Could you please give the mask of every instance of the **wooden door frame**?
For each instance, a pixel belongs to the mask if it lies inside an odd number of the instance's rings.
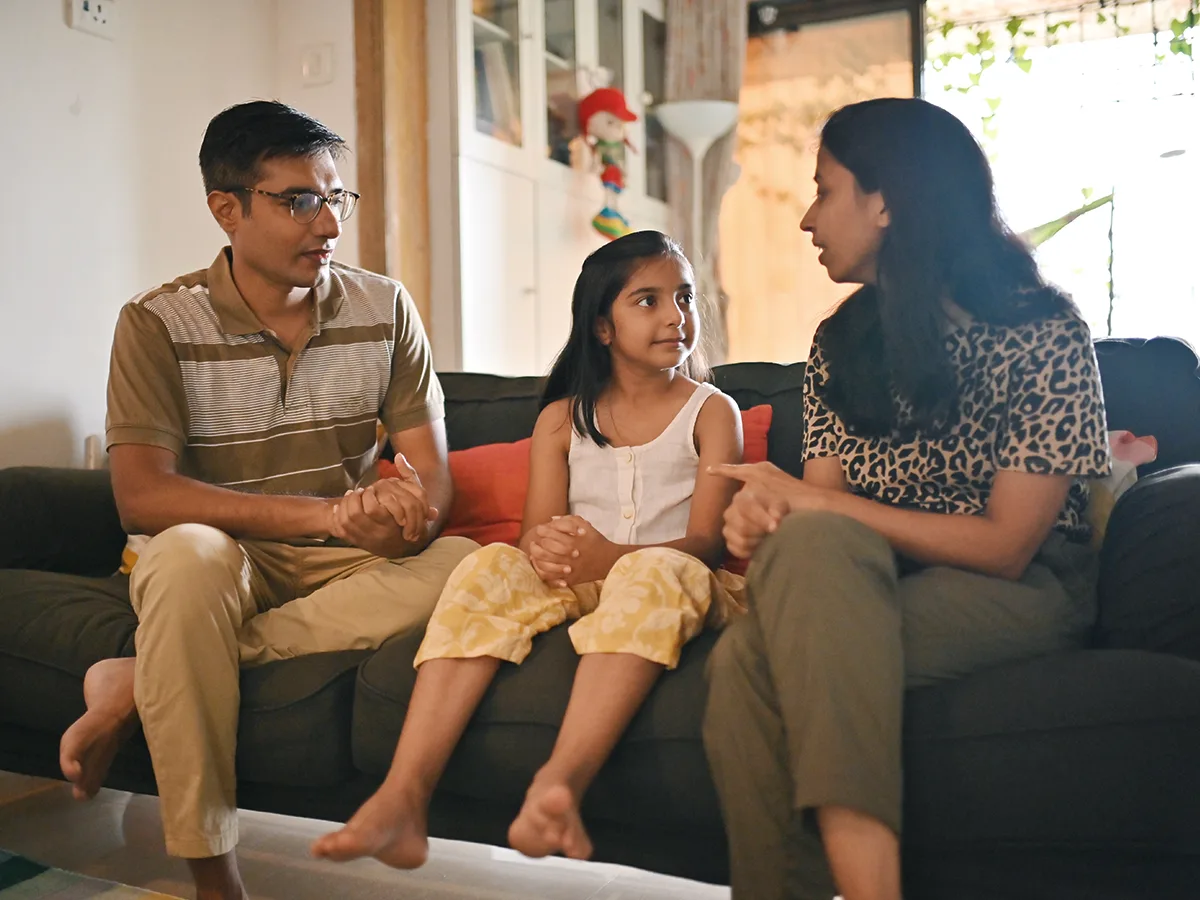
[[[362,197],[358,207],[360,266],[403,282],[416,303],[428,334],[432,317],[429,204],[426,0],[354,0],[356,108],[357,126],[356,148],[357,175]]]

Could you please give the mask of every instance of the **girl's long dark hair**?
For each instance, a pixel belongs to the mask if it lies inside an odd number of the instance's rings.
[[[966,127],[947,111],[918,99],[881,99],[850,105],[834,113],[823,128],[821,147],[853,174],[863,192],[880,192],[890,218],[878,256],[878,283],[867,286],[845,301],[823,326],[822,346],[830,373],[823,392],[825,401],[857,435],[940,434],[957,418],[959,389],[946,345],[947,313],[943,301],[951,300],[978,321],[1001,325],[1021,324],[1074,309],[1069,299],[1043,282],[1029,248],[1006,226],[996,206],[991,170],[983,152]],[[908,408],[900,422],[893,391],[897,392]]]
[[[601,447],[609,443],[595,423],[595,412],[598,399],[612,377],[611,350],[600,341],[596,333],[597,324],[602,317],[610,319],[612,305],[637,270],[648,261],[664,257],[676,257],[690,268],[690,264],[677,242],[660,232],[647,230],[632,233],[604,245],[586,258],[576,282],[572,300],[572,326],[570,336],[555,362],[546,382],[541,401],[541,409],[562,398],[572,398],[571,411],[573,427],[578,434],[590,436]],[[709,373],[697,347],[680,368],[683,375],[698,381],[708,381]]]

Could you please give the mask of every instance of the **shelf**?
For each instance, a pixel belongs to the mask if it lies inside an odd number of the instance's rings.
[[[501,42],[513,43],[513,36],[509,32],[491,20],[476,14],[472,16],[473,22],[473,29],[475,46],[477,47],[492,43]]]

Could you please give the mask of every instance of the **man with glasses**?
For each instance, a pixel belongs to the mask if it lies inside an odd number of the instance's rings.
[[[115,499],[127,532],[151,536],[132,567],[129,595],[139,619],[135,659],[102,660],[88,671],[83,687],[88,710],[62,737],[61,764],[79,799],[96,794],[118,749],[140,720],[154,763],[168,853],[188,859],[200,898],[244,898],[234,850],[237,840],[234,757],[239,707],[239,667],[324,651],[375,648],[392,636],[424,625],[449,574],[476,545],[462,538],[434,539],[451,503],[442,395],[418,313],[403,286],[387,278],[331,262],[334,247],[359,195],[345,189],[334,166],[345,142],[315,120],[278,102],[252,102],[229,108],[211,120],[200,149],[200,163],[210,211],[230,241],[210,266],[140,295],[122,309],[114,336],[108,393],[107,439]],[[390,435],[401,477],[375,480],[379,420]]]

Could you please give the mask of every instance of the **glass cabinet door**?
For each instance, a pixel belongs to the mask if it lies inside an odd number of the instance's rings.
[[[472,0],[472,25],[475,87],[475,123],[477,131],[511,145],[522,146],[524,141],[522,124],[520,70],[521,32],[519,0]]]
[[[598,0],[597,6],[598,26],[598,60],[601,80],[607,79],[604,84],[624,91],[624,25],[623,0]]]
[[[578,43],[576,13],[576,0],[544,0],[544,65],[546,84],[547,145],[546,154],[549,158],[564,165],[570,165],[570,142],[579,134],[578,113],[579,90],[578,79]]]
[[[655,107],[665,99],[666,26],[664,21],[642,10],[642,37],[643,105],[646,112],[645,139],[646,195],[664,202],[667,198],[666,177],[666,134],[654,111]]]

